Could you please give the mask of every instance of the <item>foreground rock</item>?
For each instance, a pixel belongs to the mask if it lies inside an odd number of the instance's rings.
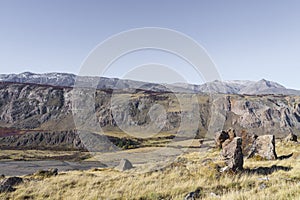
[[[264,135],[262,136],[258,136],[256,140],[254,142],[250,151],[248,158],[257,157],[261,159],[272,160],[273,160],[277,159],[277,155],[275,149],[275,136],[273,135]]]
[[[23,179],[19,177],[10,177],[5,179],[0,182],[0,193],[7,192],[11,192],[15,191],[14,185],[15,186],[23,182]]]
[[[116,167],[117,170],[122,171],[129,170],[133,168],[133,167],[132,163],[128,160],[127,159],[123,159],[119,162],[121,163]]]
[[[251,150],[255,141],[256,140],[258,136],[256,134],[247,132],[245,130],[241,131],[240,135],[237,135],[242,138],[242,145],[243,155],[247,156],[248,157],[251,152]]]
[[[235,137],[232,141],[223,148],[221,152],[221,155],[225,161],[225,162],[228,167],[228,169],[232,170],[234,172],[238,171],[243,170],[243,162],[242,143],[242,139],[239,137]]]
[[[220,131],[215,134],[215,142],[217,147],[221,149],[228,144],[236,137],[236,133],[234,129],[230,128],[229,130],[225,131],[224,130]]]
[[[58,175],[58,169],[56,168],[51,168],[53,169],[45,170],[40,170],[38,171],[33,175],[38,176],[45,177],[49,177]]]
[[[236,137],[236,131],[234,129],[230,128],[227,132],[228,136],[229,136],[229,140],[233,141],[232,140]]]
[[[220,131],[216,133],[215,136],[215,142],[217,147],[221,149],[222,148],[222,144],[228,139],[229,139],[229,136],[227,132],[225,131]]]
[[[199,198],[200,198],[200,189],[199,188],[194,191],[189,193],[185,196],[184,200],[195,200]]]

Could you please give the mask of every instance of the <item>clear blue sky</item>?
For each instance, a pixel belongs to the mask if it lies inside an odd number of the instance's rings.
[[[187,1],[177,0],[105,0],[42,0],[0,0],[0,73],[18,73],[26,71],[39,72],[50,72],[54,71],[78,73],[81,64],[91,50],[98,44],[110,36],[132,28],[147,27],[161,27],[173,29],[186,34],[193,38],[206,49],[216,64],[223,79],[228,80],[238,79],[257,80],[264,78],[278,82],[288,87],[300,89],[299,79],[300,69],[300,1],[294,0],[279,1],[275,0],[228,1],[200,0],[191,0]],[[197,83],[196,78],[189,81]]]

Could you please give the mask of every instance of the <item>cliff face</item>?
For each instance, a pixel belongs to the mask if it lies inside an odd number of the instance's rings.
[[[158,124],[160,129],[164,131],[176,131],[184,120],[188,121],[192,121],[195,115],[189,111],[197,113],[199,109],[198,130],[199,134],[205,134],[208,129],[212,128],[211,130],[233,127],[238,130],[245,129],[260,134],[287,134],[291,128],[296,134],[300,129],[300,97],[294,96],[281,96],[267,95],[255,96],[233,95],[217,95],[217,97],[201,94],[187,94],[182,96],[183,102],[179,102],[174,94],[170,93],[153,93],[145,91],[139,91],[133,94],[120,93],[114,95],[113,102],[111,91],[97,91],[95,95],[95,105],[96,118],[101,127],[113,129],[117,127],[120,122],[127,127],[145,127],[152,123]],[[44,86],[29,84],[22,84],[2,83],[0,86],[0,126],[5,127],[12,127],[18,129],[32,129],[46,131],[57,131],[72,130],[76,128],[74,124],[72,112],[72,88],[57,87],[51,86]],[[199,103],[196,105],[189,99],[197,98]],[[165,119],[163,115],[155,115],[165,109]],[[183,127],[182,132],[189,131],[188,127]],[[125,98],[128,102],[117,105]],[[189,108],[189,110],[182,109]]]
[[[72,114],[71,111],[71,103],[70,88],[65,88],[46,86],[40,86],[29,84],[11,84],[5,83],[0,85],[0,122],[19,129],[33,129],[41,127],[44,124],[50,121],[54,121],[53,122],[61,120]],[[68,128],[69,124],[66,124],[66,128]]]
[[[291,130],[297,133],[300,129],[300,121],[299,114],[300,98],[293,96],[278,96],[269,95],[265,96],[227,96],[227,106],[225,106],[226,113],[227,119],[227,124],[231,124],[231,126],[244,129],[248,131],[256,132],[258,134],[273,134],[281,136],[287,134]]]

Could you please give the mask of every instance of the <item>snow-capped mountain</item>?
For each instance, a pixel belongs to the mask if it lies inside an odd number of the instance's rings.
[[[29,72],[23,72],[25,73],[15,74],[0,74],[0,81],[5,82],[29,83],[58,86],[73,86],[76,78],[76,75],[67,73],[51,73],[37,74]]]
[[[206,83],[202,85],[200,85],[199,90],[203,92],[210,93],[216,93],[233,94],[237,94],[241,91],[240,90],[246,87],[250,84],[254,82],[250,81],[220,81],[216,80],[216,81]]]
[[[277,93],[275,92],[281,90],[285,90],[287,89],[283,86],[275,82],[270,81],[263,79],[262,80],[255,82],[253,82],[249,84],[245,87],[242,88],[239,92],[239,93],[244,94],[256,94],[267,93],[271,92],[272,93]]]
[[[260,94],[275,94],[296,95],[300,95],[300,91],[296,90],[288,89],[277,83],[263,79],[257,82],[253,81],[234,80],[226,81],[218,81],[208,82],[201,85],[189,84],[185,83],[167,84],[150,83],[138,81],[114,78],[83,76],[77,76],[73,74],[63,73],[51,73],[37,74],[28,72],[17,74],[0,74],[0,81],[3,82],[31,83],[36,84],[59,86],[70,87],[74,87],[74,85],[89,86],[97,87],[99,89],[122,89],[120,90],[136,89],[147,90],[159,92],[178,92],[201,93],[211,93],[234,94],[247,94],[251,95]]]

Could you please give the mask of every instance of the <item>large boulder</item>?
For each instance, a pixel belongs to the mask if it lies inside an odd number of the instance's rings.
[[[133,168],[132,164],[129,160],[125,159],[122,159],[119,164],[116,168],[117,170],[122,171],[128,170]]]
[[[242,138],[242,145],[243,155],[245,156],[249,156],[249,155],[254,143],[258,136],[256,134],[249,132],[247,132],[244,130],[242,131],[237,135]]]
[[[224,147],[221,152],[221,155],[229,169],[233,171],[234,172],[238,171],[243,170],[243,162],[242,143],[242,139],[239,137],[235,137],[230,143],[225,146]]]
[[[236,137],[236,133],[234,129],[231,128],[226,131],[220,131],[215,134],[215,142],[217,147],[221,149],[229,143]]]
[[[227,132],[225,131],[220,131],[216,133],[215,136],[215,141],[216,145],[218,148],[222,148],[222,145],[228,138],[229,140],[229,136]]]
[[[256,140],[254,142],[250,151],[248,158],[257,157],[261,159],[272,160],[278,159],[277,158],[277,157],[275,149],[275,136],[273,135],[264,135],[262,136],[258,136]]]

